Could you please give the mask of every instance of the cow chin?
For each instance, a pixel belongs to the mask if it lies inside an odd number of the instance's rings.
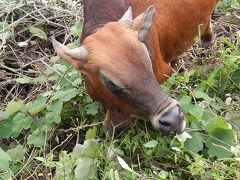
[[[172,101],[174,102],[172,103],[163,111],[162,112],[155,115],[151,118],[151,122],[154,128],[155,128],[161,131],[164,135],[168,135],[176,132],[178,134],[182,133],[185,129],[186,125],[186,123],[184,119],[184,114],[183,109],[180,104],[176,101]]]

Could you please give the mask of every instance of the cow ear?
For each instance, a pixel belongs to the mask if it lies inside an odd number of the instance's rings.
[[[139,27],[138,33],[138,37],[139,41],[143,41],[147,35],[149,31],[152,24],[153,18],[155,14],[156,10],[155,6],[153,5],[149,6],[148,8],[143,15],[139,15],[139,17],[142,17],[142,21]]]
[[[72,65],[77,69],[79,70],[83,70],[85,62],[86,64],[87,62],[88,56],[88,52],[86,48],[84,46],[78,47],[80,48],[71,49],[57,41],[53,35],[52,38],[52,44],[56,53],[62,58],[64,59]]]

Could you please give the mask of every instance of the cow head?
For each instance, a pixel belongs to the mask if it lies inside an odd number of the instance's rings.
[[[179,132],[183,131],[185,127],[184,114],[180,104],[175,100],[169,97],[160,87],[154,75],[150,57],[147,48],[142,42],[148,33],[151,26],[153,17],[155,13],[155,6],[150,6],[145,13],[133,20],[131,7],[129,8],[123,17],[117,22],[110,22],[105,25],[95,33],[87,37],[83,42],[81,47],[74,49],[70,49],[57,41],[53,38],[53,45],[57,54],[69,62],[87,78],[93,91],[89,94],[102,103],[107,109],[117,109],[131,115],[145,119],[150,120],[153,126],[166,134],[173,132]],[[133,23],[137,18],[140,23],[138,31],[132,29]]]

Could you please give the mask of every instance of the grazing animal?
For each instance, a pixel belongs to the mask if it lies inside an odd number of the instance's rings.
[[[159,85],[165,81],[174,72],[169,64],[172,60],[185,51],[192,45],[200,27],[202,40],[210,41],[213,35],[210,19],[213,9],[218,0],[120,0],[84,0],[84,23],[83,32],[81,38],[81,46],[75,49],[70,49],[52,38],[54,48],[58,55],[67,61],[82,73],[88,94],[95,100],[100,102],[106,110],[106,115],[104,121],[104,126],[106,130],[111,132],[115,127],[115,132],[120,132],[131,125],[134,116],[150,121],[155,128],[161,131],[165,134],[169,134],[174,132],[181,133],[185,128],[184,112],[179,102],[167,95]]]

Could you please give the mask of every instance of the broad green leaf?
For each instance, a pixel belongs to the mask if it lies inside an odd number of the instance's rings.
[[[198,105],[195,105],[191,110],[190,108],[189,113],[195,117],[198,121],[202,120],[203,114],[205,110],[205,109]]]
[[[190,134],[185,131],[180,134],[176,134],[175,136],[178,140],[180,142],[185,142],[187,139],[192,138]]]
[[[240,69],[236,70],[232,75],[232,77],[231,77],[235,84],[239,86],[237,87],[240,87]]]
[[[47,78],[47,77],[43,75],[39,75],[39,76],[33,79],[32,82],[38,84],[42,84],[46,83],[48,79]]]
[[[24,104],[25,103],[21,100],[19,100],[17,101],[13,100],[9,102],[7,106],[7,111],[11,114],[13,114],[17,112],[23,108]]]
[[[8,111],[7,110],[3,111],[0,110],[0,122],[7,119],[11,118],[11,117]]]
[[[233,131],[229,129],[224,129],[218,127],[211,131],[211,136],[213,137],[208,137],[206,144],[207,147],[209,148],[208,153],[210,157],[225,158],[229,158],[233,155],[230,149],[230,148],[232,144],[233,136]]]
[[[68,68],[65,66],[61,64],[54,64],[53,67],[56,71],[58,71],[62,73],[65,73],[66,72]]]
[[[45,39],[46,41],[47,37],[45,33],[42,29],[31,26],[29,29],[29,30],[33,35],[34,36],[38,37],[42,39]]]
[[[43,119],[43,122],[46,123],[50,124],[54,122],[58,124],[59,123],[61,122],[61,113],[63,106],[63,102],[59,99],[55,99],[57,100],[53,100],[47,107],[47,109],[49,112],[48,111]]]
[[[207,133],[210,133],[216,129],[216,128],[229,129],[229,127],[226,121],[223,121],[225,120],[221,117],[219,116],[215,118],[214,121],[213,121],[207,125],[207,129],[205,129],[209,132]]]
[[[94,102],[93,101],[89,95],[87,95],[83,97],[83,99],[84,97],[83,102],[87,104]]]
[[[97,178],[96,174],[97,172],[97,168],[95,164],[94,165],[94,160],[92,158],[84,157],[79,159],[78,159],[76,168],[75,169],[75,176],[76,180],[84,180],[95,179]]]
[[[43,93],[42,96],[44,97],[48,97],[54,93],[51,91],[47,91]]]
[[[189,132],[189,134],[190,134],[192,138],[188,139],[185,141],[185,145],[186,149],[187,149],[193,152],[194,153],[198,153],[198,152],[203,150],[203,139],[202,135],[196,132]]]
[[[26,151],[22,145],[17,145],[16,147],[7,151],[8,155],[11,157],[13,164],[15,164],[22,161],[23,159],[24,161],[24,156],[26,152]]]
[[[80,37],[82,32],[83,22],[82,20],[81,22],[79,22],[72,26],[70,30],[70,34],[71,34],[77,37]]]
[[[163,170],[162,169],[158,175],[160,178],[160,180],[165,180],[169,177],[168,176],[169,173]]]
[[[56,63],[60,61],[60,57],[58,56],[50,56],[52,57],[48,60],[51,61],[49,62]]]
[[[31,82],[31,78],[26,76],[23,76],[25,77],[15,79],[16,81],[17,82],[21,84],[29,84],[27,83]]]
[[[76,88],[72,88],[74,89],[64,90],[66,91],[60,90],[55,93],[54,94],[53,98],[52,99],[54,100],[59,99],[64,102],[65,102],[69,101],[77,95],[78,95],[78,90]]]
[[[78,79],[75,79],[72,83],[73,86],[78,87],[80,86],[78,85],[81,85],[83,81],[81,78],[76,78]]]
[[[193,92],[196,98],[199,99],[201,98],[207,101],[208,102],[215,102],[215,99],[210,97],[205,93],[202,91],[198,90],[194,90]]]
[[[74,108],[73,105],[71,101],[68,102],[64,103],[64,105],[62,109],[61,114],[62,119],[66,119],[64,120],[69,119],[72,117],[76,115],[74,114],[73,114],[75,106]]]
[[[48,105],[47,110],[55,113],[56,114],[60,114],[62,110],[63,104],[62,100],[60,99],[58,99],[53,101]]]
[[[157,146],[158,142],[156,140],[152,140],[148,142],[143,145],[144,147],[149,148],[153,148]]]
[[[85,106],[86,112],[88,115],[96,115],[98,113],[98,109],[99,107],[97,103],[93,102]]]
[[[24,129],[29,129],[33,121],[33,120],[31,116],[27,116],[27,117],[22,113],[18,113],[13,119],[13,131],[16,136],[18,136],[20,132]]]
[[[58,114],[54,112],[48,112],[43,119],[43,122],[46,123],[50,124],[54,122],[57,123],[57,124],[61,122],[61,118],[60,114]]]
[[[46,134],[42,131],[41,131],[38,129],[36,130],[31,134],[28,136],[27,140],[27,144],[30,145],[34,145],[36,147],[43,147],[45,143]]]
[[[95,158],[97,157],[97,141],[95,140],[85,140],[83,145],[81,144],[77,144],[74,148],[73,153],[76,158],[75,159],[82,157],[86,157]]]
[[[12,160],[10,156],[5,151],[4,152],[0,146],[0,173],[2,170],[5,171],[9,169],[9,161],[11,161]]]
[[[185,114],[186,112],[187,114],[192,107],[191,100],[191,98],[189,96],[184,96],[180,98],[179,101],[182,106],[183,106]]]
[[[56,179],[61,180],[72,180],[76,179],[74,178],[75,174],[74,175],[75,162],[73,162],[71,154],[67,154],[67,152],[65,151],[61,151],[59,155],[59,160],[60,161],[56,162]]]
[[[90,139],[95,139],[96,137],[96,128],[91,128],[93,129],[89,129],[86,134],[86,138],[84,139],[92,140]]]
[[[16,174],[23,168],[25,164],[24,165],[25,161],[24,160],[21,162],[19,162],[15,164],[11,163],[11,167],[10,167],[12,174]]]
[[[47,99],[48,98],[40,96],[30,104],[29,110],[28,110],[31,115],[35,115],[40,112],[43,111],[46,105]]]
[[[13,123],[11,119],[8,119],[4,121],[0,121],[0,138],[8,138],[12,135],[13,131],[12,129],[13,125]]]
[[[208,127],[208,124],[212,123],[212,122],[215,117],[215,115],[213,114],[214,113],[207,110],[205,110],[202,117],[202,121],[201,122],[204,127],[204,130],[207,125]]]

